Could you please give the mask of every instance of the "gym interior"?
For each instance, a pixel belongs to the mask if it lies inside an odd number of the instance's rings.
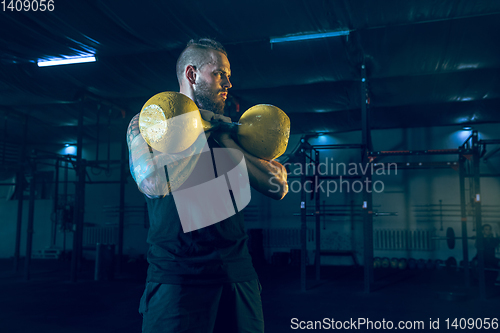
[[[233,74],[224,113],[236,122],[254,104],[272,104],[284,111],[291,121],[287,150],[275,160],[286,167],[288,192],[282,200],[273,200],[251,188],[251,200],[243,210],[249,251],[260,280],[266,332],[341,330],[409,330],[498,329],[500,298],[500,247],[495,246],[496,266],[484,259],[489,239],[500,237],[500,1],[386,1],[352,0],[267,2],[189,1],[177,2],[63,1],[49,0],[42,11],[43,0],[5,1],[1,3],[0,77],[0,325],[2,332],[140,332],[142,319],[137,309],[146,282],[149,220],[146,203],[130,172],[126,135],[128,124],[151,96],[163,91],[179,91],[175,70],[177,58],[190,38],[211,37],[225,45]],[[44,67],[44,61],[93,56],[93,62]],[[487,236],[482,231],[487,224],[491,231]]]

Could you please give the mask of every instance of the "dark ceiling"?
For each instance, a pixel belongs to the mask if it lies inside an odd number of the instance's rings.
[[[241,104],[241,112],[236,114],[234,105],[229,109],[234,121],[242,111],[255,104],[266,103],[277,105],[290,116],[293,133],[350,131],[361,128],[361,64],[365,61],[373,129],[500,122],[500,0],[398,0],[386,1],[364,0],[195,1],[162,1],[154,0],[132,1],[54,1],[53,12],[13,12],[7,9],[0,13],[0,114],[6,115],[0,123],[5,141],[17,142],[21,139],[23,122],[28,119],[29,142],[50,143],[76,142],[78,115],[83,111],[86,143],[105,138],[110,134],[113,141],[124,139],[124,127],[149,97],[161,91],[178,90],[175,69],[176,58],[189,39],[208,36],[215,38],[226,46],[232,69],[231,101]],[[350,29],[349,36],[270,45],[270,37]],[[95,63],[38,68],[35,60],[93,52],[99,60]]]

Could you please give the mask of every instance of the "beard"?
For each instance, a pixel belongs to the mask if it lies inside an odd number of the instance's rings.
[[[202,109],[214,112],[214,113],[222,115],[224,114],[225,100],[219,97],[217,93],[213,93],[209,88],[208,84],[204,81],[200,81],[198,84],[198,89],[194,93],[194,101],[199,108]]]

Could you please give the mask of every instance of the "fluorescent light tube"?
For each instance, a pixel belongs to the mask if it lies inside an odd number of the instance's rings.
[[[80,63],[95,62],[96,58],[93,56],[84,56],[84,57],[62,58],[58,58],[50,60],[38,60],[37,64],[40,67],[54,66],[58,65],[73,64]]]
[[[314,39],[341,36],[345,36],[349,35],[350,30],[341,30],[343,31],[338,31],[321,33],[307,34],[290,36],[282,37],[278,37],[270,38],[270,43],[272,44],[276,43],[285,42],[297,41]]]

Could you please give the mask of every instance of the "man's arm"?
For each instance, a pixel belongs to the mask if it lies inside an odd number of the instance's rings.
[[[221,146],[227,148],[232,148],[240,150],[244,155],[249,176],[250,184],[254,189],[267,196],[277,200],[281,200],[288,193],[287,174],[285,167],[278,162],[273,160],[270,161],[258,158],[248,153],[240,146],[227,134],[225,134],[216,139]]]
[[[146,142],[142,136],[139,129],[139,114],[134,117],[129,125],[127,133],[127,142],[129,150],[129,161],[131,173],[140,191],[150,198],[162,197],[179,188],[186,180],[190,175],[194,169],[206,142],[204,133],[200,134],[197,140],[189,148],[182,152],[175,154],[162,153],[151,148]]]
[[[270,161],[259,158],[247,152],[226,132],[219,132],[217,131],[212,134],[214,138],[222,147],[236,149],[237,149],[243,153],[248,171],[250,183],[252,187],[261,193],[276,200],[280,200],[288,193],[287,172],[284,166],[278,162],[273,160]],[[230,118],[218,115],[213,118],[216,118],[220,121],[231,122]],[[231,149],[227,150],[231,156]],[[236,160],[237,160],[237,156],[232,156]]]
[[[165,172],[163,167],[159,165],[155,159],[155,155],[152,149],[143,138],[139,129],[139,114],[137,114],[131,121],[127,130],[127,143],[129,150],[129,161],[130,171],[134,180],[137,184],[140,191],[150,198],[161,197],[170,193],[168,184],[165,180]]]
[[[129,160],[131,172],[140,190],[149,197],[160,197],[168,194],[179,186],[185,180],[192,170],[203,147],[203,140],[198,139],[192,147],[185,152],[187,159],[170,161],[171,155],[151,150],[140,134],[138,123],[139,115],[132,119],[128,129],[127,138],[130,156]],[[251,185],[255,189],[265,195],[280,201],[288,192],[287,173],[283,165],[274,160],[269,161],[255,157],[247,152],[226,133],[222,132],[215,132],[214,137],[222,147],[238,149],[244,155]],[[205,120],[231,122],[230,118],[206,112],[201,114]],[[164,165],[168,166],[169,182],[166,182]],[[241,157],[231,156],[236,162]],[[232,156],[231,149],[227,150]]]

